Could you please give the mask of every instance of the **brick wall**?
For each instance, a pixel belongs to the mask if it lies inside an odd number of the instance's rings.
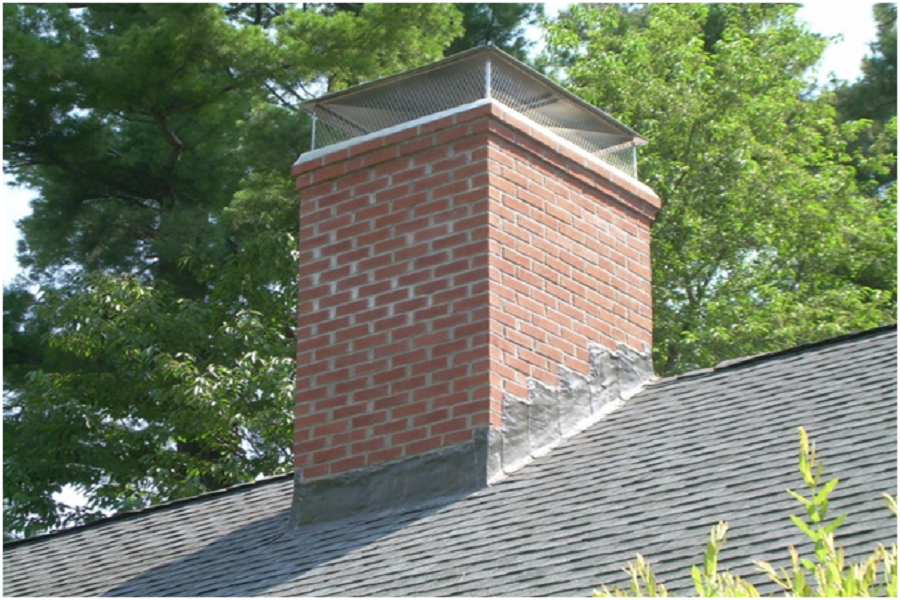
[[[297,400],[295,410],[295,467],[303,468],[307,480],[471,440],[473,430],[487,424],[488,380],[488,243],[487,106],[461,116],[427,124],[334,153],[294,168],[301,194],[300,239],[300,293]]]
[[[558,364],[586,373],[588,342],[624,342],[640,350],[650,341],[649,225],[658,203],[652,193],[535,131],[496,105],[485,105],[298,163],[293,170],[301,193],[297,400],[295,408],[295,465],[308,480],[472,440],[476,429],[502,426],[501,400],[503,390],[522,395],[529,376],[555,385]]]
[[[509,112],[495,109],[496,120],[491,121],[488,160],[490,179],[490,317],[492,354],[491,377],[493,408],[498,409],[505,391],[524,399],[528,377],[552,386],[557,385],[559,365],[588,376],[589,370],[589,344],[595,341],[614,351],[618,342],[640,351],[648,350],[652,342],[652,314],[650,252],[650,227],[659,202],[654,195],[597,163],[589,163],[538,132]]]

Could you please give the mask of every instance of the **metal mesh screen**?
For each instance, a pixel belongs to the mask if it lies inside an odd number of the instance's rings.
[[[579,103],[560,95],[529,73],[502,62],[491,66],[491,96],[497,100],[561,137],[617,168],[636,177],[636,149],[632,142],[633,136],[612,127]]]
[[[353,88],[308,103],[303,107],[316,118],[314,148],[321,148],[490,97],[616,168],[636,178],[636,146],[643,142],[642,138],[607,115],[575,98],[542,76],[495,49],[488,51],[473,51],[419,69]]]

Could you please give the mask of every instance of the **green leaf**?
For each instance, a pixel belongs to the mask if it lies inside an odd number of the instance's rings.
[[[704,596],[704,589],[701,571],[695,564],[691,569],[691,577],[694,583],[698,596]]]
[[[812,501],[806,498],[800,494],[791,489],[787,489],[786,492],[803,504],[808,508],[812,503]]]
[[[840,515],[822,529],[825,534],[833,534],[837,529],[844,522],[846,515]]]
[[[795,515],[790,515],[790,518],[795,525],[799,529],[813,541],[818,541],[819,537],[818,533],[810,528],[804,521]]]
[[[835,478],[826,483],[824,487],[817,493],[812,502],[816,504],[821,504],[826,501],[831,492],[835,489],[839,482],[839,479]]]
[[[712,578],[716,572],[718,549],[713,542],[709,542],[706,547],[704,558],[704,573],[708,578]]]
[[[86,5],[19,4],[4,6],[4,153],[8,174],[35,191],[32,214],[21,222],[22,264],[29,271],[16,289],[4,288],[4,346],[18,349],[4,360],[4,388],[22,407],[17,417],[4,419],[4,523],[8,531],[31,534],[116,511],[145,506],[243,482],[290,468],[298,276],[298,193],[287,173],[310,139],[310,118],[297,107],[295,92],[326,80],[334,89],[438,60],[463,31],[461,11],[454,4],[362,4],[347,10],[332,5],[134,4]],[[468,24],[515,54],[526,51],[516,20],[531,18],[539,6],[466,7],[488,12],[489,20]],[[65,483],[85,491],[89,502],[85,510],[74,515],[53,498]]]
[[[802,595],[803,591],[806,587],[806,580],[805,575],[803,570],[796,570],[794,573],[794,588],[798,593],[798,595]]]

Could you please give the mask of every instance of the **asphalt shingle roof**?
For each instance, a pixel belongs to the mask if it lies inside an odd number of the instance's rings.
[[[292,478],[279,477],[8,546],[3,554],[5,595],[124,595],[128,596],[271,595],[469,595],[585,595],[602,584],[627,583],[622,567],[641,551],[672,591],[690,593],[689,567],[700,562],[710,527],[720,520],[729,521],[730,533],[721,564],[757,583],[766,583],[751,565],[753,560],[787,561],[786,545],[805,541],[787,519],[799,506],[783,489],[804,487],[797,471],[797,426],[805,426],[817,443],[827,476],[841,477],[829,514],[848,514],[837,536],[852,557],[866,555],[878,542],[889,544],[896,538],[896,522],[879,499],[882,492],[897,494],[897,352],[896,327],[890,327],[652,384],[608,417],[498,484],[468,496],[390,514],[370,515],[288,529]]]

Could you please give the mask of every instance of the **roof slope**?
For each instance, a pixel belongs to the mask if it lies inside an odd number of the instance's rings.
[[[787,560],[786,544],[803,542],[786,518],[797,506],[782,490],[803,485],[796,471],[797,426],[805,426],[819,446],[826,476],[841,476],[831,514],[848,513],[838,537],[851,555],[866,554],[878,542],[890,543],[896,536],[896,523],[878,499],[882,492],[896,493],[897,410],[895,326],[653,384],[610,416],[497,485],[470,496],[404,512],[286,529],[293,481],[284,477],[11,546],[4,554],[4,592],[8,595],[343,595],[584,595],[601,584],[625,583],[621,569],[638,551],[648,557],[669,589],[689,591],[688,567],[699,562],[710,527],[722,518],[732,526],[721,564],[739,574],[753,573],[752,559]]]

